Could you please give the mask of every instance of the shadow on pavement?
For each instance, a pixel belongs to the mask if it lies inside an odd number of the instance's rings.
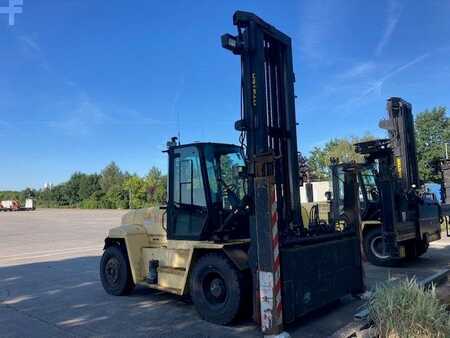
[[[145,288],[137,288],[131,295],[123,297],[114,297],[105,293],[99,281],[98,272],[99,257],[81,257],[52,262],[34,263],[0,268],[0,337],[95,336],[107,337],[111,336],[130,337],[142,336],[153,337],[187,337],[208,337],[255,336],[258,331],[251,322],[242,323],[229,327],[218,326],[201,320],[192,305],[185,302],[179,297]]]
[[[4,267],[0,267],[0,329],[0,337],[47,337],[51,336],[66,337],[93,337],[134,337],[138,336],[159,337],[260,337],[259,330],[250,319],[225,327],[212,324],[201,320],[195,311],[193,305],[176,296],[138,286],[130,296],[114,297],[105,293],[99,280],[98,273],[99,257],[93,256]],[[330,334],[345,325],[359,304],[350,297],[312,314],[295,324],[286,328],[293,337],[322,337]]]
[[[426,254],[412,261],[406,261],[397,267],[380,267],[365,263],[366,275],[369,288],[372,288],[388,279],[412,278],[414,277],[418,280],[425,278],[442,269],[450,268],[450,242],[449,242],[439,246],[433,246],[429,248]]]
[[[156,337],[239,337],[261,336],[257,327],[249,320],[225,327],[212,324],[200,319],[192,304],[187,303],[179,297],[145,288],[137,288],[130,296],[118,297],[107,295],[100,284],[98,273],[99,259],[98,255],[47,262],[41,262],[4,267],[0,267],[0,337],[93,337],[135,337],[139,336]],[[350,321],[361,302],[348,297],[333,305],[305,317],[294,325],[288,326],[287,330],[294,337],[321,337],[330,335]],[[366,264],[366,272],[369,288],[389,278],[399,278],[415,276],[419,279],[445,267],[450,268],[450,242],[444,242],[441,246],[433,247],[422,257],[414,261],[408,262],[397,268],[383,268]]]

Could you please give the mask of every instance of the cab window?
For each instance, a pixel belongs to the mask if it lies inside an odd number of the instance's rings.
[[[173,182],[171,186],[173,199],[173,203],[170,210],[170,225],[168,235],[168,239],[198,239],[202,232],[207,217],[205,192],[202,177],[201,163],[198,149],[195,147],[187,147],[174,150],[173,159]]]
[[[206,202],[203,183],[201,174],[200,161],[199,155],[197,149],[193,147],[191,147],[178,150],[176,153],[180,156],[175,157],[174,166],[174,202],[180,204],[203,206],[204,208],[206,206]]]

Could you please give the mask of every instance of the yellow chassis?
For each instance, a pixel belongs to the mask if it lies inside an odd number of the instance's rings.
[[[153,236],[147,233],[144,227],[140,225],[123,225],[119,227],[111,229],[105,241],[105,248],[108,246],[117,242],[125,246],[130,268],[134,283],[144,285],[156,289],[179,295],[184,295],[188,294],[189,275],[192,267],[201,255],[211,252],[223,252],[240,270],[244,270],[248,268],[248,262],[247,252],[245,248],[249,240],[236,240],[220,243],[205,241],[167,240],[158,236]],[[158,272],[158,280],[157,284],[150,284],[146,281],[149,269],[149,262],[156,259],[159,263]]]

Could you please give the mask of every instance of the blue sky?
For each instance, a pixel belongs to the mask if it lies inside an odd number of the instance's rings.
[[[39,188],[46,182],[59,183],[69,178],[74,171],[97,172],[113,159],[122,169],[144,175],[153,164],[165,171],[166,157],[161,152],[170,137],[177,134],[179,116],[182,142],[203,141],[237,142],[238,135],[232,127],[239,115],[239,58],[220,47],[220,34],[235,32],[231,16],[236,9],[251,10],[292,37],[293,44],[299,146],[304,153],[334,137],[361,135],[368,132],[382,137],[378,122],[385,114],[385,100],[390,96],[400,96],[412,102],[415,112],[437,105],[450,106],[450,1],[443,1],[245,1],[135,1],[25,0],[22,14],[16,16],[15,25],[9,27],[7,15],[0,14],[0,137],[3,153],[0,163],[0,189],[22,189],[28,186]],[[0,6],[7,6],[8,0],[0,0]]]

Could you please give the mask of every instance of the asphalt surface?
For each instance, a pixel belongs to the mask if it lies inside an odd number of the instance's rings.
[[[232,326],[222,327],[200,320],[192,305],[175,296],[143,288],[137,288],[132,295],[124,297],[109,296],[103,290],[99,281],[98,268],[104,238],[109,228],[118,225],[124,211],[108,210],[42,210],[31,212],[0,213],[0,337],[236,337],[249,337],[260,336],[259,331],[251,321],[240,322]],[[419,259],[394,270],[366,265],[367,284],[371,287],[389,278],[402,278],[406,276],[415,276],[419,279],[443,268],[450,268],[450,239],[445,239],[432,244],[429,252]],[[327,337],[348,323],[362,302],[349,298],[302,319],[296,325],[285,328],[294,337]]]

